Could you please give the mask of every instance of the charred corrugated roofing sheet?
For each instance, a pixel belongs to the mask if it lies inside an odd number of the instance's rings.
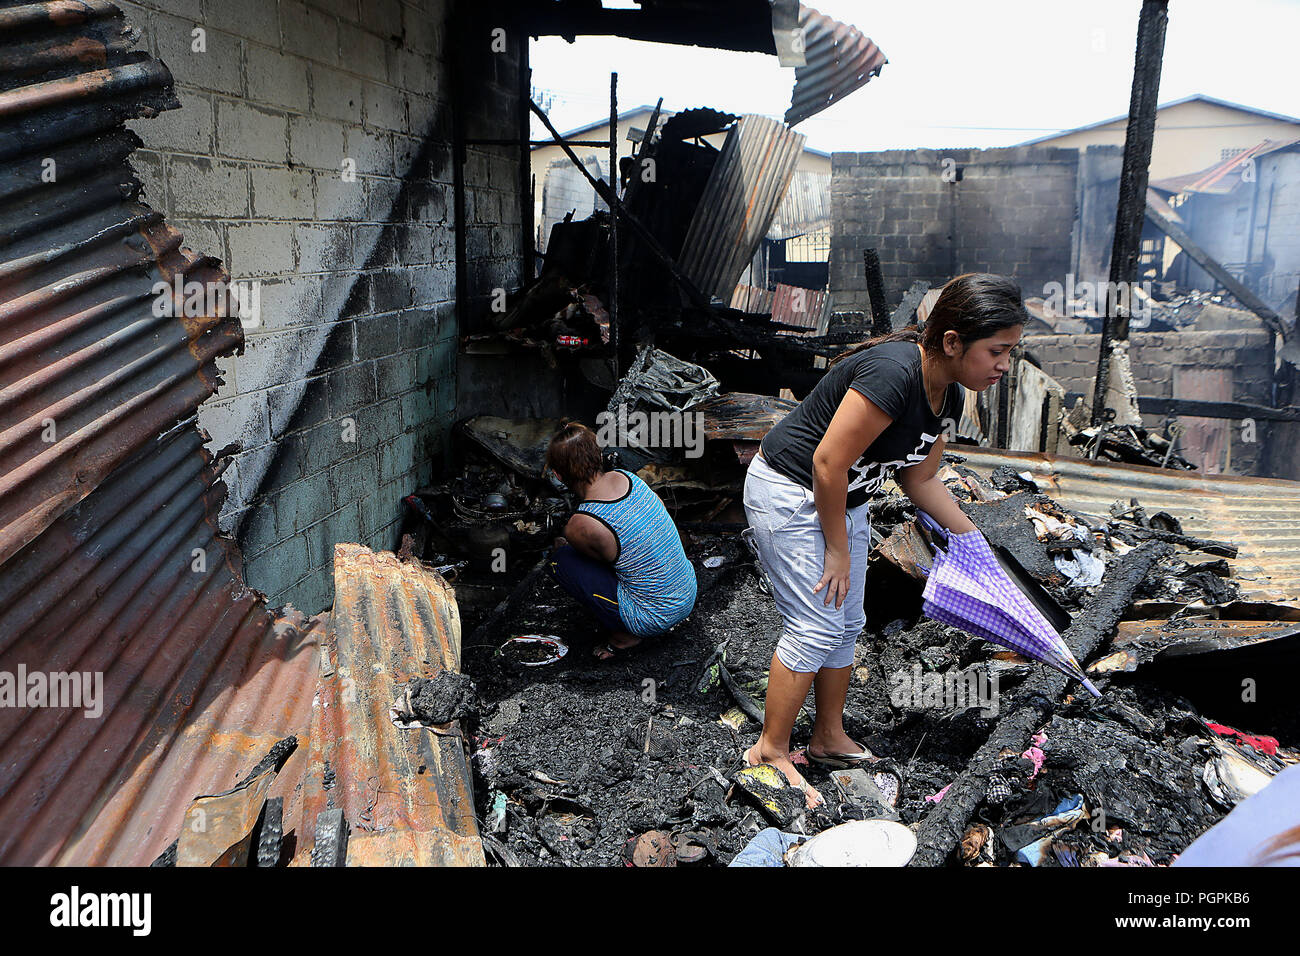
[[[1230,542],[1239,547],[1238,557],[1228,560],[1245,601],[1273,602],[1300,608],[1300,482],[1268,478],[1216,475],[1073,458],[952,445],[951,451],[969,458],[965,463],[986,477],[996,465],[1008,464],[1020,472],[1029,471],[1041,490],[1077,512],[1107,518],[1112,501],[1136,498],[1148,514],[1164,510],[1179,520],[1186,535]]]
[[[734,288],[766,232],[794,172],[805,138],[777,121],[758,115],[745,115],[731,129],[712,170],[688,230],[679,259],[682,268],[702,292],[729,301]]]
[[[785,122],[793,126],[836,103],[880,73],[888,59],[872,40],[855,27],[832,19],[807,6],[800,5],[799,21],[803,31],[806,65],[795,69],[796,80],[791,104],[785,115]]]
[[[220,264],[182,248],[182,236],[144,203],[128,158],[140,140],[121,123],[179,107],[166,66],[131,48],[137,35],[112,3],[88,0],[11,6],[0,11],[0,675],[83,674],[94,706],[0,706],[0,860],[4,863],[148,863],[176,837],[186,803],[197,794],[225,789],[246,772],[280,736],[305,733],[317,668],[315,637],[301,620],[276,620],[242,580],[240,552],[218,529],[221,463],[207,453],[193,415],[219,383],[214,359],[241,346],[242,329],[221,304],[213,314],[156,315],[155,282],[225,282]]]

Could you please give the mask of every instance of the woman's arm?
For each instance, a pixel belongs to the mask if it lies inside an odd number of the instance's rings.
[[[576,512],[566,523],[564,534],[568,544],[581,554],[592,559],[614,565],[618,556],[618,542],[608,528],[595,518],[582,512]]]
[[[941,435],[935,442],[926,458],[917,464],[898,470],[895,474],[895,481],[907,496],[917,507],[930,515],[942,526],[949,531],[958,534],[976,530],[976,526],[961,510],[958,504],[946,487],[936,476],[941,462],[945,440]]]
[[[823,573],[814,590],[815,594],[826,588],[825,604],[834,599],[836,608],[840,608],[849,590],[849,548],[844,518],[846,504],[849,468],[892,422],[892,418],[862,394],[850,387],[813,455],[813,493],[825,542]]]

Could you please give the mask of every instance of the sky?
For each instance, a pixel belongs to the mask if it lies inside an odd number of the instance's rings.
[[[889,59],[881,74],[834,106],[798,125],[809,147],[827,152],[916,147],[988,147],[1009,145],[1128,113],[1140,0],[817,0],[820,12],[856,26],[873,39]],[[561,132],[609,116],[609,72],[619,72],[619,111],[664,98],[664,109],[677,110],[698,106],[781,117],[789,103],[795,70],[779,67],[776,57],[600,37],[579,37],[574,44],[554,36],[531,42],[534,91],[550,98],[549,114]],[[1295,41],[1300,35],[1300,0],[1171,0],[1159,100],[1163,103],[1197,93],[1300,118],[1300,79],[1296,78]],[[545,138],[545,130],[534,120],[534,138]]]

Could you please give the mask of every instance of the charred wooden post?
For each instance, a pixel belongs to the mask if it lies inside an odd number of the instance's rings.
[[[619,375],[619,265],[618,220],[616,207],[620,180],[618,165],[618,121],[617,98],[618,72],[612,72],[610,81],[609,180],[611,191],[609,202],[610,221],[609,238],[610,270],[609,298],[608,307],[611,345],[613,354],[613,374],[616,380]]]
[[[1129,114],[1119,187],[1119,196],[1112,249],[1105,320],[1100,338],[1098,367],[1091,418],[1092,425],[1100,425],[1105,408],[1113,343],[1127,340],[1129,331],[1129,302],[1119,303],[1116,289],[1131,288],[1136,280],[1143,225],[1145,221],[1149,166],[1154,136],[1158,95],[1168,14],[1168,0],[1144,0],[1140,16]],[[1138,419],[1137,409],[1133,407],[1130,418]]]
[[[534,216],[534,185],[531,169],[531,151],[530,112],[522,105],[531,99],[531,69],[529,57],[529,42],[526,34],[516,34],[519,44],[519,144],[521,219],[524,284],[531,282],[536,273],[536,242]]]
[[[342,867],[346,865],[349,826],[340,807],[322,811],[317,818],[314,844],[311,853],[311,866],[316,867]]]
[[[883,275],[877,250],[873,248],[864,249],[864,262],[866,281],[872,314],[871,335],[876,336],[887,334],[892,331],[892,324],[886,301],[883,279]]]

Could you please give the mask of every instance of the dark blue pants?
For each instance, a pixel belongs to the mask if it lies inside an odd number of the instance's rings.
[[[558,583],[572,596],[589,610],[604,627],[617,631],[627,631],[626,627],[618,613],[617,576],[609,564],[589,558],[579,553],[571,546],[567,544],[553,550],[548,560],[548,570]]]

